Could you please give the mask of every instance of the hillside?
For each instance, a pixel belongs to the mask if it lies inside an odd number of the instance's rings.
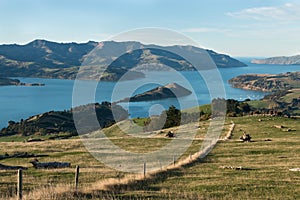
[[[251,61],[251,63],[256,64],[269,64],[286,65],[300,65],[300,55],[295,55],[297,56],[292,56],[288,57],[284,56],[278,57],[274,57],[263,59],[255,59]]]
[[[77,131],[74,123],[73,116],[74,113],[79,112],[83,113],[81,118],[77,120],[77,126],[81,126],[81,132],[89,132],[99,128],[98,126],[94,127],[89,123],[90,119],[94,117],[93,112],[95,110],[99,124],[102,128],[110,126],[118,121],[126,119],[129,113],[120,106],[114,105],[114,112],[118,112],[120,118],[116,119],[114,118],[111,108],[111,104],[107,102],[101,102],[103,103],[90,104],[72,108],[72,110],[58,111],[51,111],[41,114],[33,116],[19,122],[9,121],[7,127],[0,130],[0,137],[7,136],[17,135],[24,136],[31,136],[36,135],[40,136],[51,135],[55,137],[55,135],[63,134],[68,137],[72,136],[77,135]]]
[[[177,46],[163,47],[155,45],[145,45],[138,42],[123,42],[105,41],[100,43],[91,41],[86,43],[57,43],[44,40],[36,40],[25,45],[19,45],[15,44],[9,45],[0,45],[0,76],[7,77],[33,77],[52,78],[75,79],[79,68],[90,52],[96,47],[98,56],[91,61],[97,64],[97,70],[103,66],[108,65],[106,72],[102,78],[102,80],[114,81],[119,79],[122,75],[129,71],[136,66],[145,64],[166,65],[177,70],[194,70],[190,63],[189,63],[181,57],[171,52],[181,52],[191,56],[201,56],[202,49],[190,46]],[[212,57],[218,67],[240,67],[247,66],[243,63],[234,59],[227,55],[219,54],[211,50],[207,50],[208,54]],[[130,79],[144,77],[142,73],[138,72],[134,72]],[[98,79],[97,71],[93,70],[88,78],[93,79]],[[120,54],[124,52],[128,52],[122,55]],[[133,51],[133,49],[139,49]]]
[[[267,92],[271,93],[259,101],[252,101],[248,103],[257,109],[264,110],[271,109],[279,113],[279,112],[288,116],[293,115],[300,115],[300,72],[289,72],[287,73],[274,75],[270,74],[255,74],[241,75],[236,77],[229,80],[233,87],[239,88],[247,90],[255,90]]]
[[[229,83],[231,83],[233,87],[239,88],[247,90],[258,90],[266,92],[273,92],[281,90],[285,90],[300,87],[300,72],[287,72],[289,73],[277,74],[278,75],[270,74],[251,74],[241,75],[236,77],[229,80]]]
[[[186,140],[185,137],[166,138],[165,134],[169,131],[174,131],[179,136],[184,136],[188,132],[197,129],[197,133],[193,143],[175,164],[182,164],[187,158],[192,159],[190,163],[177,167],[173,167],[173,152],[169,150],[170,164],[154,174],[147,171],[146,178],[142,175],[125,173],[110,167],[93,157],[83,144],[86,138],[61,140],[43,141],[32,143],[19,141],[9,142],[1,142],[0,149],[1,164],[11,166],[21,166],[29,168],[23,171],[23,199],[84,199],[88,200],[105,199],[204,199],[212,200],[219,199],[229,200],[234,199],[240,200],[245,199],[300,199],[300,172],[289,170],[299,168],[299,156],[300,145],[299,134],[300,126],[299,119],[291,119],[280,117],[260,116],[254,116],[227,118],[220,140],[213,150],[204,158],[198,158],[193,155],[201,149],[201,145],[211,122],[203,121],[186,125],[179,131],[178,127],[150,133],[151,137],[142,138],[131,137],[126,134],[120,134],[120,129],[115,125],[104,130],[111,141],[128,152],[135,152],[139,153],[152,152],[164,147],[174,140]],[[16,181],[17,177],[16,170],[1,170],[0,177],[4,184],[0,184],[0,199],[16,199]],[[29,162],[37,157],[40,162],[49,162],[58,161],[71,163],[72,168],[56,169],[34,169]],[[80,166],[80,170],[78,191],[74,192],[74,174],[76,165]],[[245,132],[251,134],[254,142],[242,142],[238,139]],[[232,121],[236,124],[231,138],[227,140],[222,139],[230,128]],[[109,152],[110,158],[114,160],[122,160],[122,156]],[[15,155],[21,155],[20,151],[27,157],[11,157]],[[277,128],[273,125],[281,126],[283,128]],[[142,173],[143,167],[138,165]],[[100,145],[100,150],[105,151]]]

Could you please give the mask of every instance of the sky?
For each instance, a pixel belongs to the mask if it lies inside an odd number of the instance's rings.
[[[44,39],[57,42],[86,42],[90,40],[97,41],[107,40],[111,37],[125,31],[139,28],[150,27],[164,28],[176,31],[185,35],[196,41],[200,46],[237,57],[253,57],[288,56],[300,54],[300,1],[292,0],[191,0],[81,0],[0,0],[0,44],[25,44],[36,39]]]

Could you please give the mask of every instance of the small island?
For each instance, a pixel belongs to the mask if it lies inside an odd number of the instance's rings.
[[[133,102],[147,101],[160,100],[169,98],[173,98],[187,96],[191,94],[192,92],[176,83],[172,83],[164,86],[160,86],[145,92],[141,94],[138,94],[132,97],[124,99],[118,102],[126,102],[128,101]]]
[[[45,86],[45,84],[41,83],[24,83],[22,82],[18,79],[12,79],[4,77],[0,77],[0,86],[9,86],[13,85],[18,86]]]

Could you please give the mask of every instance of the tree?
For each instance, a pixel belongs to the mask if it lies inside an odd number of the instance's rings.
[[[174,105],[170,106],[168,110],[164,111],[161,115],[162,117],[162,115],[166,115],[166,121],[163,128],[168,128],[176,126],[179,126],[181,121],[181,111],[174,106],[172,106]]]

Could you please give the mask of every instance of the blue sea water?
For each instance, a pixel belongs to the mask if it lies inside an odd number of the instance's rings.
[[[195,106],[195,95],[197,104],[208,104],[211,100],[211,95],[209,90],[206,85],[205,80],[196,72],[182,72],[183,78],[177,78],[178,74],[167,71],[159,72],[146,72],[146,78],[118,83],[112,82],[100,82],[94,92],[93,87],[96,82],[90,81],[82,81],[80,85],[83,89],[80,94],[75,97],[83,100],[78,100],[76,104],[83,104],[95,101],[97,102],[108,101],[116,101],[135,94],[151,89],[159,83],[161,85],[175,82],[188,88],[194,93],[185,97],[181,97],[177,99],[169,99],[157,101],[142,102],[130,103],[128,106],[125,102],[119,104],[129,110],[131,117],[142,117],[155,114],[159,114],[163,109],[167,109],[170,105],[174,105],[182,109]],[[19,121],[21,119],[25,119],[33,115],[53,110],[66,110],[72,107],[72,100],[74,80],[45,79],[35,78],[19,78],[22,82],[33,83],[35,82],[47,84],[43,87],[9,86],[0,87],[0,128],[5,127],[9,120]],[[272,74],[276,74],[286,72],[300,71],[300,65],[289,66],[285,65],[257,65],[249,63],[249,59],[238,59],[248,64],[248,67],[234,68],[220,68],[219,71],[223,79],[222,83],[224,86],[226,94],[226,98],[231,98],[239,100],[243,100],[247,98],[254,99],[261,99],[266,93],[255,91],[249,91],[233,88],[228,83],[229,79],[241,74],[261,73]],[[213,87],[222,87],[217,84]],[[215,77],[208,77],[213,80]],[[94,98],[84,98],[89,96]]]

